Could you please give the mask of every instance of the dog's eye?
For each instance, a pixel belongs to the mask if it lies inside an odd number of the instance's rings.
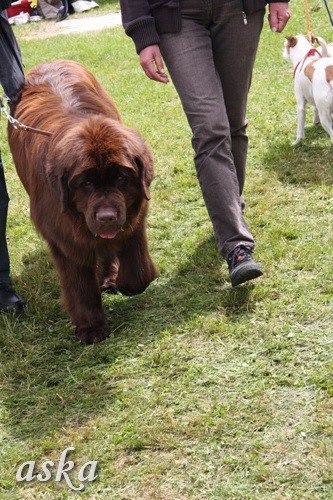
[[[92,181],[90,180],[86,180],[82,182],[80,186],[81,186],[81,188],[84,192],[89,193],[93,191],[94,187],[94,185]]]
[[[127,180],[125,176],[126,175],[120,174],[119,174],[116,179],[117,181],[118,182],[122,184],[124,184]]]
[[[83,184],[80,184],[84,187],[90,187],[92,186],[92,182],[88,180],[85,181],[81,183]]]

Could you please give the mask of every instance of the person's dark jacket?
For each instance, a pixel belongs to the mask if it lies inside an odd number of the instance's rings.
[[[181,26],[181,15],[180,0],[120,0],[121,11],[122,15],[122,21],[126,34],[132,38],[136,47],[137,54],[144,48],[151,45],[159,44],[159,34],[180,32]],[[265,8],[267,3],[286,1],[290,0],[242,0],[243,4],[240,8],[248,15],[258,10]]]
[[[6,9],[11,5],[11,0],[0,0],[0,82],[7,96],[11,99],[12,103],[18,98],[21,89],[24,83],[24,71],[21,57],[21,53],[13,32],[11,27],[8,22]]]

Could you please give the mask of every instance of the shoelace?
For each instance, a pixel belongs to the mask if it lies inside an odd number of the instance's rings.
[[[248,259],[252,258],[252,251],[250,248],[242,246],[238,246],[240,247],[236,247],[236,248],[229,259],[228,258],[229,264],[231,267],[235,266],[236,264]]]

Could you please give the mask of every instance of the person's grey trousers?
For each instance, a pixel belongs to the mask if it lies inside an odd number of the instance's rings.
[[[212,221],[218,248],[224,259],[237,246],[241,244],[254,248],[254,240],[243,218],[241,193],[244,185],[248,142],[246,131],[246,112],[247,98],[260,35],[262,29],[265,10],[261,9],[244,19],[241,0],[182,0],[182,30],[178,33],[160,35],[160,49],[168,71],[178,93],[193,134],[192,143],[195,154],[195,164],[198,178],[209,215]]]

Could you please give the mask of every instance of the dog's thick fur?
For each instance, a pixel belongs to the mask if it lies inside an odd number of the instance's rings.
[[[142,293],[156,276],[156,270],[148,252],[145,225],[149,196],[148,188],[153,178],[153,164],[151,152],[138,132],[122,124],[114,103],[92,74],[83,65],[70,61],[60,60],[37,65],[28,73],[20,101],[16,107],[14,116],[25,125],[50,132],[51,136],[17,130],[9,124],[9,142],[18,174],[30,197],[31,217],[36,227],[48,244],[62,283],[62,302],[76,328],[76,335],[82,342],[87,344],[104,340],[110,334],[101,303],[101,288],[113,292],[117,290],[126,295]]]
[[[298,123],[296,140],[293,144],[299,144],[304,138],[304,131],[306,112],[306,104],[308,103],[314,107],[314,124],[320,123],[333,142],[332,114],[333,110],[333,57],[326,57],[329,54],[328,49],[323,39],[317,39],[324,57],[315,49],[306,36],[302,35],[291,36],[286,38],[284,46],[283,57],[293,64],[295,81],[294,86],[295,95],[297,102],[297,113]]]

